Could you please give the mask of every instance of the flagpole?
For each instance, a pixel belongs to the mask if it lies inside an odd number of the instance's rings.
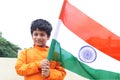
[[[53,37],[54,39],[58,39],[57,38],[59,31],[61,23],[61,22],[62,21],[58,20],[55,30]]]
[[[57,36],[58,36],[61,23],[62,23],[60,19],[60,15],[62,14],[62,10],[65,4],[65,2],[68,0],[64,0],[62,7],[60,11],[60,13],[58,19],[57,26],[56,24],[55,31],[53,33],[52,42],[51,40],[50,49],[49,50],[47,59],[50,60],[52,59],[52,55],[50,54],[53,54],[54,47],[51,45],[55,45],[54,39],[55,40],[57,40]]]
[[[67,1],[68,0],[64,0],[60,13],[58,21],[56,27],[53,37],[55,39],[57,39],[57,36],[60,28],[61,22],[60,17],[63,11],[63,9],[65,5],[65,4]]]

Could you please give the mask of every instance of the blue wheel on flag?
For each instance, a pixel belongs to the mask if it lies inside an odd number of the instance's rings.
[[[89,63],[90,63],[96,60],[97,54],[95,50],[95,49],[90,46],[84,46],[80,48],[78,55],[79,59],[84,62]]]

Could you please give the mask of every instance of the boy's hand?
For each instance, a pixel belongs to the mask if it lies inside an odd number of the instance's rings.
[[[40,64],[41,64],[41,69],[42,73],[41,73],[43,77],[48,77],[50,73],[50,64],[48,60],[47,59],[43,59],[45,60],[42,60]]]

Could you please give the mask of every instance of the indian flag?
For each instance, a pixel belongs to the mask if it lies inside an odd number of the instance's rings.
[[[120,37],[115,34],[105,27],[100,24],[96,21],[88,16],[79,9],[71,4],[69,1],[65,0],[64,1],[57,26],[52,40],[49,52],[48,59],[51,60],[55,60],[60,62],[63,67],[67,70],[67,76],[66,80],[110,80],[120,80]]]

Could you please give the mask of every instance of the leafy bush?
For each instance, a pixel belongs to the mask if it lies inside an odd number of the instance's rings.
[[[8,57],[13,58],[17,57],[18,50],[21,49],[21,48],[14,44],[6,40],[5,38],[1,37],[0,38],[0,57]]]

